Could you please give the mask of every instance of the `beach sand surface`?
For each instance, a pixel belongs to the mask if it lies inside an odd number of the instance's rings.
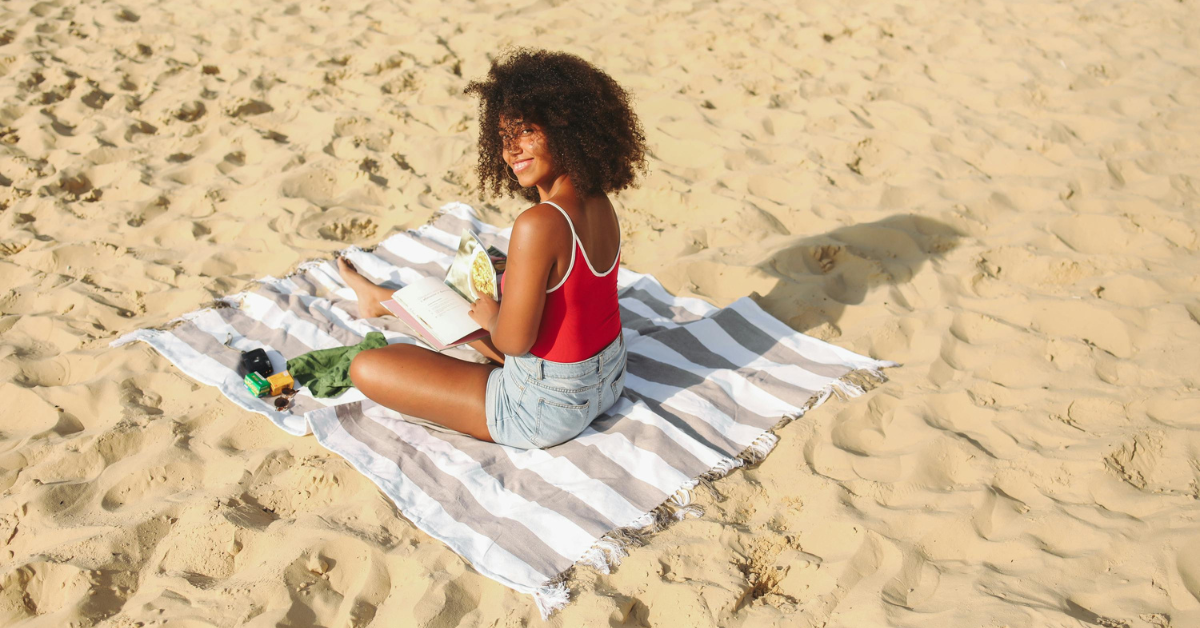
[[[375,486],[310,437],[293,437],[191,380],[143,343],[109,349],[116,336],[163,323],[301,262],[423,224],[437,207],[459,199],[480,208],[488,222],[507,227],[526,205],[513,199],[480,199],[474,173],[478,105],[461,91],[508,44],[571,51],[607,70],[634,95],[653,155],[642,186],[618,196],[626,267],[658,277],[670,291],[724,305],[747,294],[794,329],[873,357],[901,362],[886,384],[851,402],[832,401],[781,429],[778,449],[759,467],[736,472],[695,497],[707,514],[677,523],[631,553],[611,576],[578,568],[571,603],[548,622],[560,626],[902,626],[1178,628],[1200,625],[1200,61],[1200,5],[1194,0],[980,2],[562,2],[102,2],[10,0],[0,4],[0,495],[0,626],[542,626],[532,600],[479,575],[460,557],[410,524]]]

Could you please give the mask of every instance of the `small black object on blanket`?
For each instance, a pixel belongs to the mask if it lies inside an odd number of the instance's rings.
[[[238,376],[244,377],[251,372],[257,373],[264,378],[271,376],[273,372],[273,368],[271,362],[264,349],[260,348],[249,351],[242,352],[237,369]]]

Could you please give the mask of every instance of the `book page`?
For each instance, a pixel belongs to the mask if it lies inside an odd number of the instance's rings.
[[[442,282],[432,277],[425,277],[394,293],[393,298],[421,321],[442,344],[448,344],[482,328],[469,317],[470,304],[456,292]]]
[[[499,296],[496,284],[496,271],[490,254],[475,234],[466,228],[462,233],[456,254],[447,272],[445,283],[471,302],[477,299],[479,294],[488,294],[494,299],[498,300]]]

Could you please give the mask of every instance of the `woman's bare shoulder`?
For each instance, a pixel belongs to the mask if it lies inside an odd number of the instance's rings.
[[[551,205],[544,203],[532,206],[520,213],[514,223],[512,235],[512,240],[528,240],[535,243],[548,243],[559,239],[564,232],[569,234],[570,228],[558,210]]]

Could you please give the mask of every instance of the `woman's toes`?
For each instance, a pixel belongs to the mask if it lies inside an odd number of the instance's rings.
[[[362,277],[350,261],[342,257],[338,257],[336,261],[339,273],[343,279],[349,283],[357,279],[361,279]]]

